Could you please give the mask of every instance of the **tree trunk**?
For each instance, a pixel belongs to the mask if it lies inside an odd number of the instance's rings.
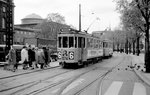
[[[117,50],[119,53],[119,44],[117,44]]]
[[[127,39],[125,46],[125,53],[128,54],[128,41]]]
[[[149,72],[150,74],[150,60],[149,56],[150,58],[149,49],[149,25],[148,23],[146,29],[145,42],[145,60],[146,72]]]
[[[137,37],[137,40],[136,51],[137,56],[139,56],[140,53],[139,46],[140,37]]]
[[[129,43],[129,52],[131,55],[132,50],[131,52],[131,43]]]
[[[135,41],[133,41],[132,45],[133,43],[133,55],[135,55]]]

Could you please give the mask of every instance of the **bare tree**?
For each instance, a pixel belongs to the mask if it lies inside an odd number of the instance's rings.
[[[132,0],[130,3],[129,0],[122,0],[118,0],[117,2],[118,6],[117,8],[119,9],[121,13],[125,12],[125,11],[129,12],[128,15],[127,21],[131,23],[126,25],[128,25],[128,27],[132,27],[132,30],[133,28],[136,32],[136,34],[143,34],[141,33],[142,31],[145,35],[145,60],[146,72],[150,72],[150,60],[149,56],[150,58],[149,47],[149,36],[150,20],[150,0]]]
[[[52,21],[53,22],[62,23],[60,24],[65,24],[65,17],[58,13],[52,13],[48,14],[46,19],[47,19],[48,22]]]

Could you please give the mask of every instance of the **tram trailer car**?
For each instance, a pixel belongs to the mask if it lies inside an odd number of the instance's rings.
[[[89,34],[82,32],[62,32],[58,34],[57,46],[58,56],[58,60],[60,65],[64,68],[68,66],[78,65],[76,66],[86,65],[90,63],[95,63],[99,60],[100,60],[104,57],[108,57],[113,55],[112,42],[109,40],[103,40],[97,37],[95,37],[90,34]]]

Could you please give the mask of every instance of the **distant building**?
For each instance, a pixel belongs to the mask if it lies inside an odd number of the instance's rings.
[[[93,36],[100,37],[106,32],[104,31],[93,31],[92,34]]]
[[[103,39],[110,39],[111,41],[112,31],[110,29],[106,29],[103,31],[94,31],[93,30],[92,35]]]
[[[14,5],[13,0],[0,0],[0,44],[8,44],[6,45],[11,44],[13,44],[13,30],[14,28],[13,29],[14,24],[13,26],[14,22]]]
[[[28,28],[26,28],[16,27],[15,25],[14,29],[15,27],[14,34],[14,44],[24,44],[24,39],[27,38],[36,38],[37,34],[40,30]]]
[[[15,31],[14,38],[14,43],[17,44],[24,44],[24,39],[27,38],[37,38],[52,39],[56,39],[57,37],[57,33],[61,32],[61,30],[65,30],[65,31],[71,27],[67,25],[54,22],[49,22],[45,21],[42,17],[36,14],[32,13],[32,14],[25,16],[26,17],[22,19],[22,23],[20,24],[15,25],[14,30]]]
[[[33,14],[28,15],[24,18],[22,19],[22,23],[20,24],[15,25],[14,30],[14,44],[24,44],[24,39],[27,38],[33,38],[38,37],[36,36],[40,33],[40,29],[35,29],[35,27],[39,24],[43,22],[43,19],[38,15],[33,13]]]
[[[22,21],[21,24],[16,24],[15,26],[23,28],[33,28],[39,24],[43,22],[44,19],[40,16],[34,13],[31,14],[26,16],[24,16],[26,17],[21,20]]]
[[[28,15],[24,18],[21,20],[23,25],[28,24],[38,24],[43,22],[43,21],[42,17],[34,13],[33,13],[29,15]]]

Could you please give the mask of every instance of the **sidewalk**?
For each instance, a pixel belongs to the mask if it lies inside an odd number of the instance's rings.
[[[27,74],[33,72],[34,72],[38,71],[43,70],[39,68],[31,70],[30,69],[26,70],[24,70],[22,69],[22,65],[19,65],[17,70],[14,72],[2,69],[4,68],[2,67],[0,67],[0,79],[4,78],[5,77],[15,76],[20,75]],[[51,66],[46,69],[49,69],[54,68],[59,66],[59,62],[55,61],[57,62],[51,62],[49,65]]]
[[[139,56],[134,55],[130,55],[132,56],[132,66],[135,66],[134,70],[137,75],[147,84],[150,86],[150,73],[145,73],[144,62],[144,54],[140,54]]]

